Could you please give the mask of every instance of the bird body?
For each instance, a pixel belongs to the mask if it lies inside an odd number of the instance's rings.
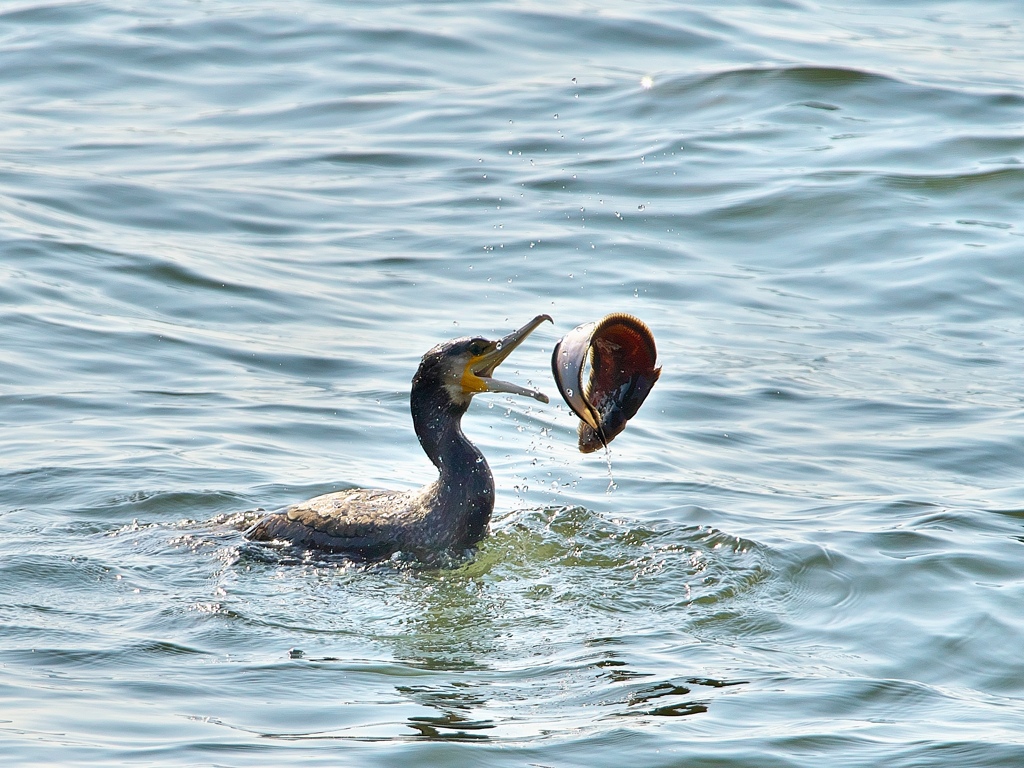
[[[444,555],[456,555],[476,544],[486,533],[494,505],[494,479],[484,456],[464,435],[460,422],[474,395],[484,392],[502,392],[523,395],[547,402],[545,394],[492,378],[495,368],[540,324],[552,318],[541,314],[520,329],[495,342],[477,337],[456,339],[434,347],[424,355],[412,383],[410,403],[415,431],[424,451],[438,469],[438,479],[414,491],[395,491],[356,489],[325,494],[264,517],[245,533],[254,541],[281,541],[296,547],[343,554],[358,560],[381,560],[399,552],[429,563]]]

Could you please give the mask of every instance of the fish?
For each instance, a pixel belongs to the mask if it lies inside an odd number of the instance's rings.
[[[570,409],[579,417],[578,438],[579,450],[583,453],[590,453],[609,444],[636,414],[662,373],[657,364],[657,352],[653,334],[645,323],[634,316],[622,313],[612,313],[600,320],[579,325],[559,340],[552,353],[552,370],[557,388]]]

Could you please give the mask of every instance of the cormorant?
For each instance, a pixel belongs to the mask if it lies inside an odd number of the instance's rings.
[[[437,480],[411,492],[356,489],[322,495],[263,517],[244,534],[253,541],[283,541],[302,548],[340,553],[361,561],[381,560],[399,552],[430,563],[446,555],[458,555],[484,537],[494,507],[494,485],[491,471],[481,451],[468,440],[461,429],[461,419],[475,393],[500,392],[523,395],[548,403],[546,394],[492,378],[495,370],[543,321],[552,321],[548,315],[539,315],[523,327],[494,342],[480,337],[459,338],[435,346],[423,356],[412,382],[410,404],[415,431],[422,448],[440,473]]]

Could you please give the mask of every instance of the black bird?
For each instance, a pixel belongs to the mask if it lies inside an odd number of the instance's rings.
[[[496,342],[478,337],[463,337],[437,345],[423,356],[413,380],[410,401],[414,428],[422,448],[439,471],[439,479],[412,492],[356,489],[322,495],[263,517],[246,532],[247,538],[257,541],[281,541],[303,548],[343,554],[361,561],[381,560],[399,552],[430,563],[446,556],[457,556],[485,536],[494,505],[494,485],[491,471],[482,453],[464,435],[460,422],[475,393],[499,392],[523,395],[548,403],[546,394],[492,378],[495,370],[549,315],[539,315],[524,326]]]

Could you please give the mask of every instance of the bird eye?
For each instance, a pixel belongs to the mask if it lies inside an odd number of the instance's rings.
[[[487,350],[488,342],[482,339],[477,339],[472,341],[469,348],[472,355],[476,356],[481,355]]]

